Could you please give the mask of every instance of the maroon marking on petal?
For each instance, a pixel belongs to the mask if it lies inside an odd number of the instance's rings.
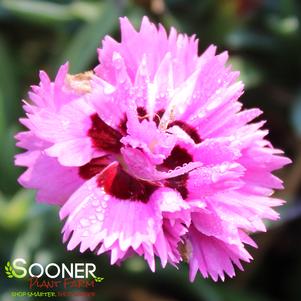
[[[138,117],[140,122],[143,120],[148,118],[146,109],[143,107],[138,107],[137,110]]]
[[[153,116],[153,120],[156,124],[158,128],[158,126],[162,117],[165,112],[165,111],[166,110],[162,109],[158,111],[157,111],[154,117]]]
[[[172,122],[168,125],[168,129],[169,128],[173,126],[178,126],[190,136],[195,143],[199,143],[203,141],[202,140],[199,135],[196,129],[189,125],[183,121],[179,120],[177,120]]]
[[[183,148],[178,145],[177,145],[172,149],[171,153],[163,162],[159,167],[162,168],[162,167],[168,169],[174,169],[179,166],[182,166],[183,164],[192,162],[193,158],[192,157],[187,151],[187,150]]]
[[[186,163],[186,164],[192,162],[193,160],[192,156],[189,154],[187,150],[183,148],[178,145],[176,145],[171,152],[171,153],[163,162],[159,167],[159,169],[174,169],[179,166],[181,166]],[[188,177],[187,173],[176,177],[167,179],[165,182],[165,186],[175,189],[180,193],[183,199],[186,199],[188,195],[188,191],[186,187],[186,184]]]
[[[110,162],[106,155],[102,157],[93,159],[88,163],[80,167],[79,168],[79,176],[83,179],[88,180],[90,179],[102,171]]]
[[[111,166],[104,171],[98,178],[97,182],[100,187],[104,187],[105,192],[119,199],[126,200],[141,201],[146,204],[151,195],[151,194],[159,187],[155,185],[145,181],[136,179],[124,171],[121,166],[118,164]]]
[[[91,117],[92,122],[92,126],[90,130],[88,131],[88,135],[92,138],[93,144],[96,148],[107,151],[117,153],[119,153],[120,149],[122,145],[120,141],[122,137],[122,136],[119,131],[116,130],[111,127],[104,122],[98,115],[99,114],[93,114]]]
[[[187,180],[188,178],[188,174],[184,174],[176,177],[167,179],[165,183],[165,186],[175,189],[180,193],[183,199],[186,199],[188,196],[188,190],[186,187]]]
[[[125,114],[123,119],[121,121],[119,125],[119,127],[123,136],[127,134],[127,122],[128,120],[126,114]]]

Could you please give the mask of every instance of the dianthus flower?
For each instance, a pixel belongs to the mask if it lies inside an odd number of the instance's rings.
[[[249,262],[251,257],[245,248],[246,244],[257,246],[248,233],[266,230],[262,219],[276,220],[279,214],[271,208],[283,204],[282,200],[271,197],[273,190],[282,188],[282,182],[271,172],[291,162],[265,138],[269,131],[261,129],[265,121],[249,123],[262,113],[259,109],[243,110],[238,98],[243,92],[243,84],[237,80],[239,73],[233,72],[229,66],[225,66],[228,56],[226,52],[216,55],[216,46],[211,46],[202,54],[198,56],[198,40],[179,33],[172,27],[168,35],[161,25],[157,27],[144,17],[138,33],[127,18],[121,18],[121,43],[108,36],[103,39],[102,48],[98,49],[99,65],[92,71],[74,75],[68,75],[68,64],[62,65],[53,83],[44,72],[40,72],[40,85],[34,86],[24,107],[27,117],[20,120],[28,130],[17,135],[18,145],[28,151],[16,156],[16,165],[28,167],[18,180],[24,187],[37,190],[37,201],[61,206],[60,217],[65,220],[63,239],[69,251],[79,246],[81,252],[91,250],[98,254],[110,253],[111,264],[119,263],[135,253],[144,257],[151,269],[155,271],[155,256],[159,257],[164,268],[167,263],[175,265],[184,260],[189,264],[190,278],[193,281],[198,271],[205,277],[211,276],[214,280],[235,275],[234,266],[242,269],[241,261]]]

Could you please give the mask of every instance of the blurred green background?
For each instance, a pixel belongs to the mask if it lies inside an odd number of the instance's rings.
[[[0,275],[0,301],[14,300],[10,295],[11,290],[27,290],[27,281],[6,279],[3,268],[5,261],[23,256],[27,261],[40,263],[90,261],[98,264],[98,274],[106,279],[97,286],[97,300],[110,301],[262,301],[301,300],[301,121],[301,2],[296,0],[188,0],[138,0],[134,1],[118,0],[112,1],[50,0],[46,1],[28,0],[0,0]],[[69,60],[72,74],[88,69],[96,63],[96,49],[104,35],[108,33],[118,39],[118,16],[128,16],[137,26],[142,16],[147,14],[153,21],[163,23],[166,27],[175,26],[178,30],[191,34],[196,33],[200,41],[200,53],[211,43],[218,45],[219,51],[229,50],[233,67],[241,72],[241,79],[245,82],[246,90],[242,98],[245,107],[258,107],[262,109],[270,131],[269,138],[275,146],[283,149],[295,162],[277,174],[285,181],[286,189],[276,194],[288,202],[280,210],[283,219],[269,226],[269,233],[253,235],[259,246],[259,250],[250,250],[255,259],[252,264],[244,265],[245,272],[237,271],[237,277],[218,283],[198,277],[192,285],[188,282],[187,267],[184,263],[177,272],[173,267],[162,270],[159,266],[155,274],[150,272],[142,259],[136,258],[129,260],[120,267],[110,267],[106,256],[98,257],[92,254],[81,254],[77,252],[67,252],[61,241],[60,229],[62,225],[58,218],[57,208],[35,203],[33,191],[24,191],[15,181],[22,170],[13,166],[13,156],[17,151],[13,136],[20,128],[17,119],[22,116],[21,99],[26,98],[29,85],[38,83],[38,69],[44,69],[53,77],[59,65]],[[90,300],[84,298],[72,299],[63,300]]]

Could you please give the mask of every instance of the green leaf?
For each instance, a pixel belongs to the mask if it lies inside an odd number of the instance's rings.
[[[2,3],[3,8],[9,12],[19,17],[30,21],[34,23],[43,23],[47,25],[59,22],[64,22],[72,20],[74,16],[70,12],[69,6],[54,3],[47,1],[21,0],[23,1],[15,0],[3,0]]]
[[[102,3],[96,2],[95,3],[84,1],[76,1],[71,3],[70,7],[70,11],[74,17],[89,22],[97,19],[99,14],[98,11]]]
[[[272,15],[267,17],[267,24],[269,27],[270,31],[281,36],[287,37],[293,35],[298,34],[299,24],[299,22],[297,16],[295,15],[288,16],[284,18],[279,17],[281,16]]]
[[[60,65],[68,61],[70,62],[70,73],[78,73],[86,70],[90,65],[95,58],[96,60],[96,49],[100,44],[101,39],[103,38],[105,34],[110,33],[116,27],[117,23],[117,11],[112,1],[106,1],[106,4],[100,7],[99,6],[98,17],[94,21],[87,24],[83,25],[68,43],[67,47],[60,58],[54,65],[56,70],[59,65]]]
[[[278,52],[280,49],[276,39],[268,35],[264,34],[260,34],[247,29],[241,29],[241,28],[232,32],[228,35],[226,39],[227,47],[237,50],[244,49],[252,49],[270,52]]]
[[[257,86],[261,83],[263,79],[263,75],[255,64],[250,61],[238,56],[234,56],[230,57],[229,62],[232,66],[234,71],[235,70],[239,70],[240,72],[240,78],[243,82],[246,88],[246,89],[251,88],[253,88]]]
[[[240,300],[247,301],[255,301],[253,300],[260,301],[269,301],[272,299],[265,297],[267,296],[261,296],[260,294],[245,290],[243,290],[235,289],[234,291],[232,287],[222,288],[223,287],[218,287],[218,291],[220,292],[223,297],[223,300],[226,301],[242,301]]]
[[[199,277],[192,283],[187,282],[188,276],[188,267],[182,263],[181,267],[181,273],[176,273],[173,267],[169,267],[162,269],[158,266],[156,278],[157,278],[159,282],[161,278],[163,283],[167,279],[172,283],[174,283],[189,295],[195,296],[198,300],[211,301],[223,301],[223,300],[220,294],[216,289],[216,287],[213,282],[203,279]]]
[[[3,0],[2,7],[8,12],[34,24],[40,24],[48,26],[59,25],[59,24],[76,20],[80,20],[89,21],[94,20],[97,16],[97,10],[99,3],[94,3],[83,1],[75,1],[68,4],[55,3],[50,1],[30,0]]]
[[[0,177],[0,189],[3,193],[7,194],[11,194],[15,192],[17,188],[17,184],[16,180],[20,169],[14,166],[14,156],[17,152],[17,150],[14,137],[18,129],[14,126],[10,126],[5,132],[1,142],[0,155],[0,168],[1,172]]]
[[[291,117],[291,122],[295,131],[296,134],[300,137],[301,137],[301,93],[299,93],[293,105],[292,104]]]
[[[2,141],[5,131],[7,123],[6,125],[6,122],[5,106],[4,103],[3,93],[0,89],[0,140]]]
[[[17,83],[16,74],[16,66],[9,47],[3,37],[0,34],[0,112],[0,134],[4,132],[7,128],[8,124],[14,122],[17,118],[18,112],[22,109],[16,110],[16,106],[17,102],[19,102],[18,98],[19,86]]]
[[[21,189],[9,202],[5,202],[1,201],[0,204],[1,211],[0,212],[0,224],[3,228],[10,229],[14,229],[18,227],[25,221],[29,211],[34,201],[34,192],[30,190],[25,190]],[[10,263],[8,261],[7,266],[10,267]]]

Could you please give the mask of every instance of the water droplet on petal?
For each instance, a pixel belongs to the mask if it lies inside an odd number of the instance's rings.
[[[101,230],[101,224],[99,223],[94,224],[91,228],[90,228],[92,233],[96,233],[99,232],[100,228]]]
[[[85,218],[83,218],[80,220],[80,224],[85,227],[89,226],[90,224],[89,220]]]
[[[148,226],[152,227],[154,224],[154,220],[153,219],[149,219],[147,223],[148,225]]]
[[[89,236],[89,232],[88,231],[84,231],[81,236],[84,237],[88,237]]]
[[[103,221],[104,219],[104,215],[100,213],[96,214],[97,218],[99,221]]]
[[[123,77],[120,73],[119,80],[118,78],[119,83],[123,84],[124,83],[126,79],[124,75]]]
[[[67,128],[69,126],[70,122],[69,120],[63,120],[62,123],[63,128]]]
[[[95,199],[92,201],[92,205],[96,207],[97,206],[99,206],[99,200],[97,199]]]

